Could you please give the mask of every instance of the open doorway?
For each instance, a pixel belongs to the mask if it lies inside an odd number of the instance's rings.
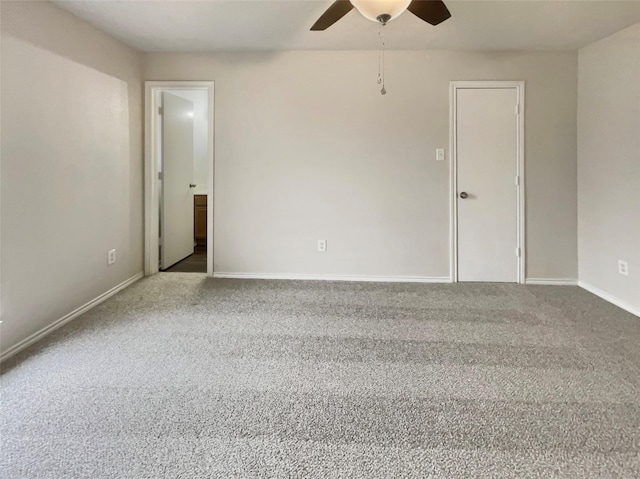
[[[159,271],[176,272],[206,272],[210,277],[213,273],[213,82],[145,82],[146,96],[145,220],[145,274],[150,275]]]
[[[206,273],[206,210],[208,161],[207,163],[208,121],[208,96],[205,90],[185,90],[157,90],[159,107],[158,130],[159,207],[159,270],[170,272],[196,272]]]

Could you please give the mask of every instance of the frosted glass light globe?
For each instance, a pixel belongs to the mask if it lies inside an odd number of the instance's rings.
[[[390,16],[389,20],[392,20],[405,11],[411,2],[411,0],[350,0],[353,6],[366,18],[377,23],[380,15],[386,14]]]

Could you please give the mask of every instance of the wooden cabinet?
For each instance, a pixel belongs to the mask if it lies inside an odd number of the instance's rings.
[[[206,247],[207,241],[207,195],[197,194],[194,197],[194,236],[197,246],[202,246]]]

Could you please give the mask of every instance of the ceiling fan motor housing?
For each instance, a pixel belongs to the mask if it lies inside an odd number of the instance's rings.
[[[331,5],[311,27],[311,31],[321,31],[326,29],[342,18],[355,7],[364,17],[374,22],[384,25],[407,10],[425,22],[435,26],[450,18],[451,14],[442,0],[335,0]]]
[[[351,4],[366,18],[372,21],[380,23],[384,25],[389,21],[395,18],[406,10],[410,4],[412,0],[350,0]]]

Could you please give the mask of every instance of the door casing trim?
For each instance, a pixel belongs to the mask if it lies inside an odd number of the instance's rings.
[[[158,123],[156,111],[158,111],[157,92],[161,90],[204,90],[208,92],[208,149],[207,153],[209,166],[207,190],[207,276],[213,277],[214,251],[214,178],[215,174],[214,161],[214,81],[145,81],[145,154],[144,163],[145,167],[144,178],[144,215],[145,219],[144,230],[144,271],[145,277],[159,272],[159,237],[158,158],[157,144],[158,138],[157,132]]]
[[[451,160],[450,165],[450,270],[451,282],[458,282],[458,237],[457,186],[457,153],[456,149],[457,129],[457,91],[463,89],[498,89],[515,88],[518,100],[517,129],[517,149],[516,174],[519,179],[516,198],[517,205],[516,212],[517,236],[517,243],[514,249],[519,248],[519,255],[517,263],[517,283],[525,284],[526,270],[526,254],[525,187],[526,183],[525,178],[524,122],[525,112],[525,81],[451,81],[450,86],[450,135],[449,148]]]

